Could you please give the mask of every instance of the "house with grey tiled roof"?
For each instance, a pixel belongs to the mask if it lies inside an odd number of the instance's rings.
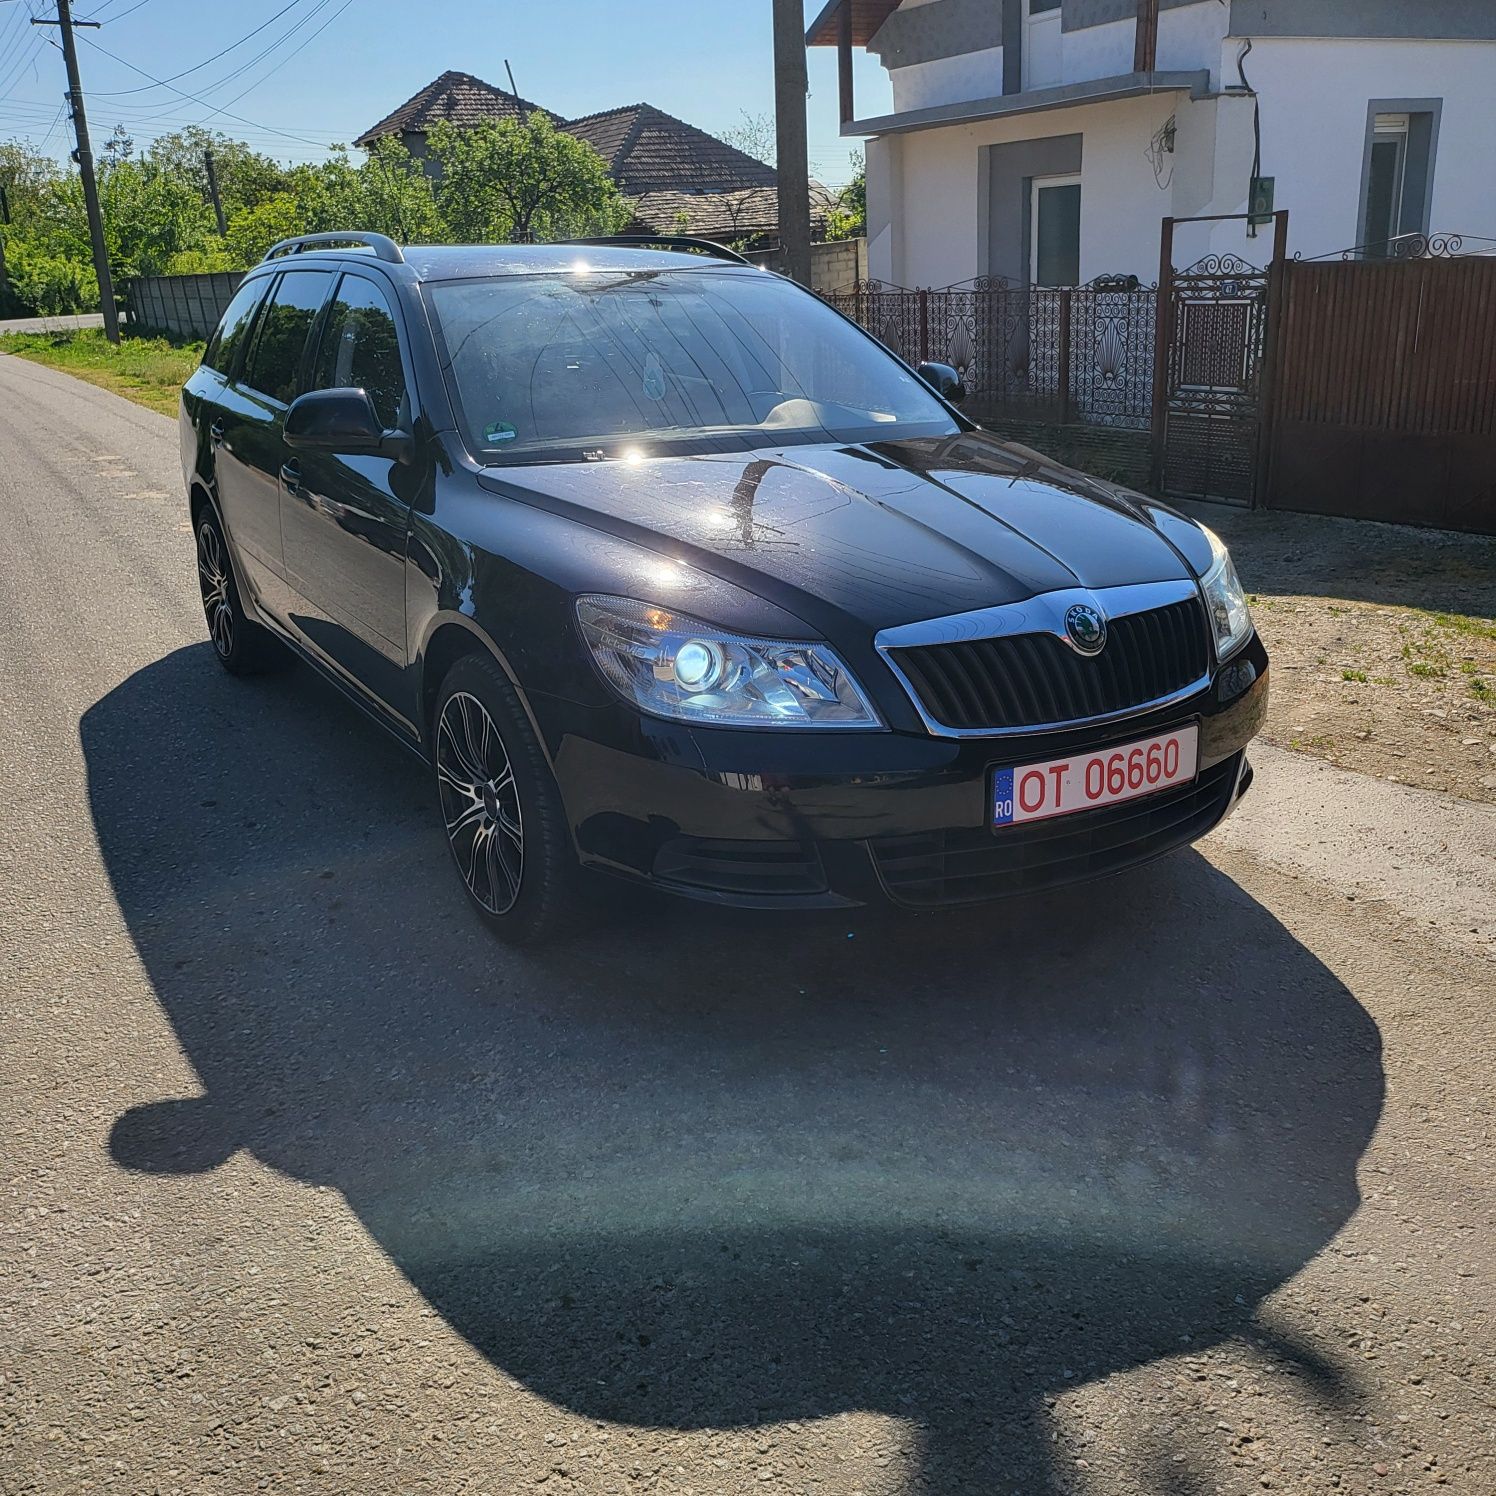
[[[459,126],[472,126],[489,120],[518,119],[541,107],[464,72],[449,69],[355,139],[355,145],[366,148],[385,135],[397,135],[414,156],[427,159],[426,133],[436,122],[447,121]]]
[[[622,193],[634,202],[637,223],[646,230],[738,238],[778,232],[777,175],[774,169],[733,146],[645,102],[603,112],[567,122],[562,128],[597,149]]]
[[[559,128],[597,149],[623,195],[635,205],[634,229],[659,233],[684,233],[735,239],[777,235],[777,174],[773,168],[718,138],[647,103],[636,103],[569,120],[547,110]],[[418,159],[429,161],[425,132],[443,119],[462,127],[494,120],[517,119],[540,107],[467,74],[449,70],[361,135],[355,144],[366,147],[382,136],[396,134]]]

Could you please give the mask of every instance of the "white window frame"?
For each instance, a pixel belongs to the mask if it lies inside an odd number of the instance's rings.
[[[1081,174],[1057,174],[1031,177],[1029,206],[1030,222],[1029,262],[1029,285],[1037,290],[1044,288],[1038,278],[1039,258],[1039,193],[1045,189],[1072,186],[1082,189],[1082,214],[1084,210],[1084,198]],[[1077,276],[1079,276],[1080,243],[1077,247]]]

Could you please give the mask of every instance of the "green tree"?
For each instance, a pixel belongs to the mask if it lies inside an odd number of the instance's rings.
[[[42,254],[23,253],[7,264],[9,276],[20,305],[35,314],[45,316],[63,315],[96,308],[98,304],[97,282],[91,265],[81,264],[76,260]]]
[[[591,146],[555,129],[548,115],[533,110],[524,121],[491,121],[465,130],[443,120],[427,136],[432,154],[442,166],[436,201],[448,236],[459,242],[489,242],[551,240],[618,232],[630,220],[631,210],[609,175],[605,161]]]
[[[866,234],[866,177],[865,158],[860,150],[849,153],[855,175],[838,195],[826,218],[826,239],[831,240],[858,237]]]
[[[255,206],[288,187],[289,169],[227,135],[198,126],[192,126],[157,138],[147,152],[152,162],[195,183],[204,201],[211,201],[204,154],[211,149],[221,200],[227,216]]]
[[[303,209],[295,194],[289,191],[282,191],[255,205],[241,210],[230,217],[227,228],[226,247],[232,266],[246,268],[258,262],[270,245],[295,234],[309,231],[305,225]]]
[[[147,158],[135,159],[123,152],[112,152],[100,161],[100,193],[110,265],[119,278],[163,274],[173,259],[183,253],[202,250],[217,235],[214,217],[193,179]]]

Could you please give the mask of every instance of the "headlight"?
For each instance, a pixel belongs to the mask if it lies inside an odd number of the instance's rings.
[[[1212,565],[1200,582],[1210,617],[1218,659],[1223,659],[1247,640],[1253,628],[1244,591],[1225,545],[1213,531],[1202,526],[1212,550]]]
[[[649,712],[694,723],[747,727],[876,728],[882,725],[864,693],[833,651],[825,644],[743,637],[667,609],[624,598],[583,596],[575,604],[582,635],[606,679],[626,699]]]

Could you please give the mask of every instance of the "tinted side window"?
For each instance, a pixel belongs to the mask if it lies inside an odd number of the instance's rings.
[[[266,289],[268,278],[260,277],[241,285],[235,293],[204,353],[203,366],[231,375],[238,351],[252,325],[253,315]]]
[[[400,425],[406,388],[395,320],[386,296],[371,282],[359,276],[345,275],[326,319],[310,388],[362,388],[369,394],[379,419],[387,429]]]
[[[250,355],[243,382],[262,393],[287,403],[294,397],[300,363],[309,332],[331,282],[331,271],[293,270],[283,274],[259,322],[259,329]]]

